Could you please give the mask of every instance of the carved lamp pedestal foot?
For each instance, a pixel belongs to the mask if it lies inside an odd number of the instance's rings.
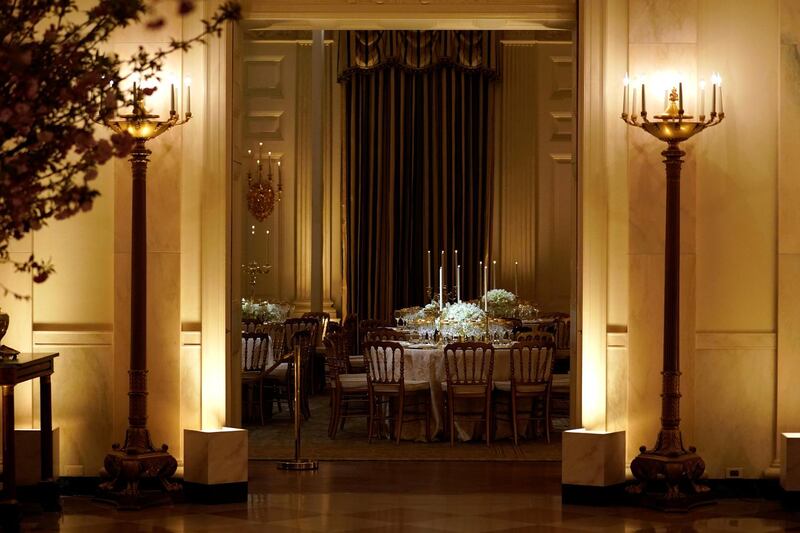
[[[699,505],[714,503],[708,487],[699,482],[706,467],[703,459],[697,454],[695,448],[683,449],[680,431],[661,431],[655,450],[646,450],[645,446],[640,447],[640,454],[631,462],[631,471],[639,482],[626,488],[628,492],[639,504],[667,511],[685,512]],[[665,444],[667,434],[670,438],[669,444]]]
[[[106,480],[99,487],[98,498],[115,504],[121,510],[135,510],[151,506],[171,503],[173,495],[181,493],[181,486],[170,481],[177,468],[177,461],[169,454],[167,445],[162,445],[161,450],[155,450],[151,442],[147,428],[129,428],[126,435],[126,444],[121,447],[117,443],[113,447],[113,451],[106,456],[104,463]]]

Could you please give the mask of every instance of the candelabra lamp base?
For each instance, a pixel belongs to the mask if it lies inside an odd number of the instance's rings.
[[[177,468],[177,460],[167,452],[168,447],[165,443],[159,451],[153,447],[147,428],[129,428],[126,435],[126,442],[124,446],[114,445],[113,450],[105,457],[104,466],[108,480],[100,484],[98,499],[116,504],[120,510],[135,510],[147,507],[172,503],[173,497],[181,492],[181,486],[170,481]]]
[[[301,471],[318,470],[319,466],[318,461],[315,460],[299,459],[297,460],[282,461],[278,465],[278,469],[283,470],[297,471]]]
[[[714,503],[708,486],[699,482],[705,469],[705,463],[692,446],[687,450],[682,447],[680,432],[662,431],[654,450],[647,450],[645,446],[640,447],[640,454],[631,462],[631,470],[638,483],[627,488],[628,493],[638,504],[664,511],[685,512],[700,505]],[[665,438],[666,434],[674,438]]]

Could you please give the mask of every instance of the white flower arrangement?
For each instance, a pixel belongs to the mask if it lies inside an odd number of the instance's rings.
[[[493,317],[513,317],[517,307],[517,296],[511,292],[504,289],[492,289],[486,293],[484,297],[487,303],[489,314]]]
[[[484,332],[486,315],[477,305],[470,303],[464,302],[446,305],[442,310],[440,329],[441,333],[446,337],[478,337]]]
[[[266,323],[273,322],[281,322],[285,321],[291,311],[291,305],[266,302],[258,303],[242,298],[242,319],[247,320],[258,320]]]

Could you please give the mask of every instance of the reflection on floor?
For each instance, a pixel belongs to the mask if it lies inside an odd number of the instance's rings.
[[[723,500],[685,515],[675,515],[634,508],[603,508],[562,505],[560,495],[560,465],[556,463],[506,462],[324,462],[317,473],[298,473],[278,471],[273,462],[251,462],[250,498],[247,503],[215,506],[179,505],[134,512],[119,512],[85,498],[64,498],[64,515],[51,514],[26,518],[23,529],[92,533],[109,531],[115,533],[217,531],[282,533],[287,532],[484,532],[673,531],[723,531],[766,532],[800,529],[800,515],[782,511],[776,502],[760,500]]]
[[[388,440],[374,440],[371,444],[367,442],[366,419],[349,419],[343,431],[339,431],[334,441],[327,436],[330,409],[328,395],[319,395],[310,398],[312,417],[303,423],[302,430],[303,454],[309,457],[324,460],[356,460],[360,459],[379,460],[499,460],[558,461],[561,457],[561,443],[560,432],[556,431],[551,436],[551,443],[547,444],[542,435],[538,439],[522,440],[517,448],[510,439],[498,440],[490,448],[481,442],[460,443],[451,448],[448,442],[435,442],[431,443],[403,441],[399,444]],[[249,433],[250,457],[256,459],[276,459],[285,458],[293,453],[294,439],[292,423],[285,409],[282,413],[275,413],[273,418],[264,426],[247,426]],[[566,428],[567,419],[555,419],[554,426],[560,429]]]

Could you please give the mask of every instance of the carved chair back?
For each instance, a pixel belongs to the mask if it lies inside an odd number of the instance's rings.
[[[404,384],[404,352],[403,347],[399,343],[388,341],[367,342],[364,348],[365,362],[367,371],[368,381],[371,385],[377,384],[386,385],[397,385],[401,388]]]
[[[242,333],[242,371],[247,372],[263,372],[268,364],[268,358],[270,343],[270,336],[265,333]]]
[[[406,340],[407,338],[406,334],[400,331],[391,328],[379,327],[368,331],[366,337],[366,341],[397,341]]]
[[[514,385],[544,385],[549,383],[552,372],[553,359],[555,347],[551,339],[546,342],[517,342],[512,345],[510,352],[510,372],[511,380]]]
[[[319,346],[322,344],[322,339],[325,338],[330,320],[330,314],[326,312],[307,312],[302,315],[302,318],[310,318],[318,320],[318,325],[316,339],[316,345]]]
[[[316,332],[318,327],[318,323],[317,319],[311,318],[289,318],[284,323],[285,328],[286,350],[294,350],[295,335],[300,332],[307,331],[310,333],[312,341],[316,339]]]
[[[494,349],[491,344],[479,342],[457,342],[446,345],[444,351],[444,362],[446,379],[449,387],[456,385],[488,385],[492,383],[492,379],[494,359]]]

